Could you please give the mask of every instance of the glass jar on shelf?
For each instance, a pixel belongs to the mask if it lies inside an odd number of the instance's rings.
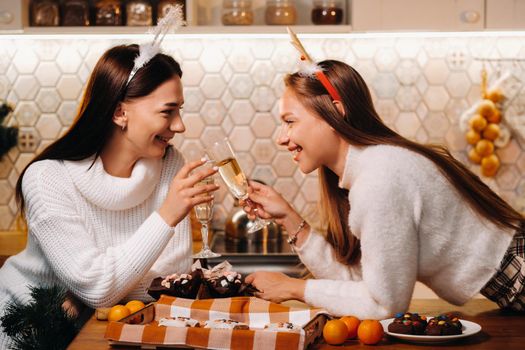
[[[296,24],[297,18],[297,12],[294,0],[267,0],[267,3],[265,15],[265,23],[268,25],[292,25]]]
[[[317,25],[337,25],[342,23],[343,17],[343,5],[342,0],[314,0],[311,15],[312,22]]]
[[[252,0],[223,0],[222,19],[222,23],[225,25],[252,25],[254,17],[252,7]]]
[[[62,24],[64,26],[90,26],[89,5],[88,0],[65,0],[65,3],[63,4],[62,19],[63,17]]]
[[[32,26],[59,26],[60,22],[60,11],[59,4],[58,0],[33,0],[31,3],[31,22],[30,20]]]
[[[122,25],[122,5],[120,0],[98,0],[95,4],[95,24],[98,26],[118,26]]]
[[[186,1],[184,0],[162,0],[158,2],[157,11],[157,22],[161,20],[167,13],[170,7],[171,6],[178,5],[182,5],[183,9],[184,20],[186,20]]]
[[[149,0],[131,0],[126,3],[126,26],[152,26],[153,22],[152,6]]]

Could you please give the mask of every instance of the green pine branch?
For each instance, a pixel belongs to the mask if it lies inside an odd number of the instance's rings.
[[[0,318],[0,322],[5,332],[14,342],[16,349],[27,350],[34,350],[38,349],[47,350],[51,350],[66,349],[68,345],[73,339],[78,332],[79,326],[76,322],[75,317],[69,315],[61,306],[66,299],[66,291],[61,287],[53,286],[51,287],[30,287],[30,292],[32,299],[29,303],[25,304],[15,301],[8,304],[5,314]]]

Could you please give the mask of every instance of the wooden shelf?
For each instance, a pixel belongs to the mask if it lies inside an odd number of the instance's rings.
[[[142,35],[147,33],[149,27],[128,27],[124,26],[114,27],[99,27],[92,26],[88,27],[26,27],[20,30],[6,30],[0,31],[0,34],[39,35]],[[202,35],[229,34],[238,35],[255,34],[280,34],[287,35],[286,26],[274,26],[267,25],[257,26],[254,25],[250,26],[191,26],[180,28],[175,35],[179,34],[184,35]],[[351,25],[298,25],[290,27],[298,34],[304,33],[311,34],[334,34],[351,33]]]

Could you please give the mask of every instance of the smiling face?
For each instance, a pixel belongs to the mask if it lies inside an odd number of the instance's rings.
[[[126,130],[123,134],[126,147],[139,158],[159,158],[163,157],[169,140],[177,133],[181,133],[186,130],[181,117],[181,109],[184,102],[183,95],[183,90],[180,78],[176,76],[162,84],[150,94],[146,96],[122,103],[119,113],[123,116],[126,122]]]
[[[282,124],[278,144],[284,146],[293,154],[293,158],[303,173],[308,174],[323,165],[331,168],[337,163],[341,142],[341,137],[320,117],[316,115],[305,107],[299,100],[291,88],[287,87],[280,101],[280,112]]]

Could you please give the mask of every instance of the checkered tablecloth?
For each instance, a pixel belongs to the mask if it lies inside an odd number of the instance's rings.
[[[304,348],[305,338],[304,330],[289,332],[277,332],[263,329],[266,324],[280,322],[290,322],[302,327],[323,310],[310,308],[296,308],[273,303],[253,297],[239,297],[219,299],[207,299],[197,300],[162,296],[155,305],[155,319],[152,323],[145,325],[126,324],[121,322],[109,322],[105,335],[106,339],[120,342],[166,346],[186,345],[190,347],[220,349],[280,349],[287,350]],[[201,321],[220,319],[228,319],[249,324],[250,330],[217,329],[185,327],[170,327],[158,326],[158,319],[178,316],[188,317]]]

